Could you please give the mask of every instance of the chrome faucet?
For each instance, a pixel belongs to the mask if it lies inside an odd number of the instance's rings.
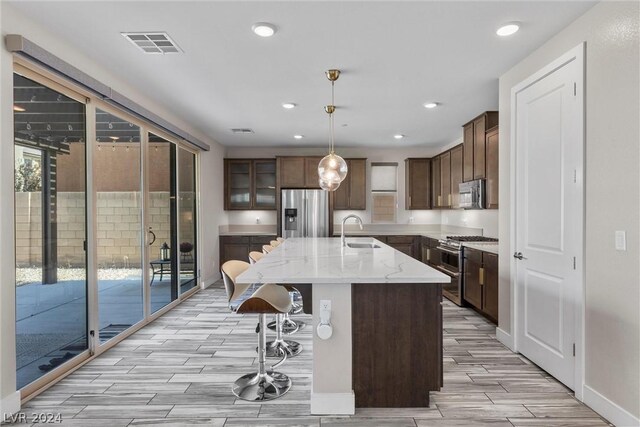
[[[348,219],[352,218],[356,219],[357,223],[359,224],[360,230],[363,230],[363,226],[362,219],[358,216],[354,214],[349,214],[342,220],[341,237],[341,245],[342,247],[346,246],[345,237],[345,224]]]

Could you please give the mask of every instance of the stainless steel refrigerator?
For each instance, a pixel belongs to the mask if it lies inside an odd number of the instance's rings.
[[[321,190],[295,190],[282,190],[281,197],[281,231],[280,235],[285,238],[294,237],[329,237],[329,192]]]

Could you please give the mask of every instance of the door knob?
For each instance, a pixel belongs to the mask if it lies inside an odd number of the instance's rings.
[[[525,258],[521,252],[515,252],[513,256],[515,258],[520,260],[527,259],[526,256]]]

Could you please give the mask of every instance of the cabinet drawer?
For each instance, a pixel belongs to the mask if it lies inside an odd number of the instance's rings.
[[[249,244],[250,236],[221,236],[222,240],[224,244]]]
[[[392,244],[412,244],[414,241],[414,236],[409,236],[397,235],[395,236],[387,236],[387,243],[391,245]]]
[[[276,236],[269,236],[258,235],[254,236],[251,236],[251,243],[255,245],[262,244],[262,245],[267,244],[269,244],[271,241],[276,239]]]

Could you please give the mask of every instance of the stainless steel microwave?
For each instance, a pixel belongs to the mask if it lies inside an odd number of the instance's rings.
[[[460,207],[464,209],[485,209],[486,205],[485,198],[485,179],[479,179],[462,183],[459,184],[459,193]]]

